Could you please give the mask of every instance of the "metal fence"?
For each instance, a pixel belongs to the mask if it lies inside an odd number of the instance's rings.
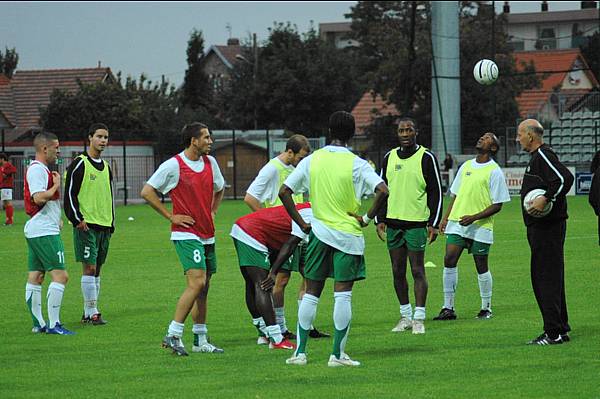
[[[283,130],[259,130],[253,131],[221,130],[212,132],[214,142],[211,153],[216,159],[225,179],[225,198],[234,199],[243,198],[248,187],[263,166],[272,158],[284,150],[287,139]],[[558,120],[549,124],[544,137],[545,141],[554,147],[563,162],[579,169],[589,169],[589,162],[593,154],[600,150],[600,112],[585,111],[589,113],[563,113]],[[102,157],[109,163],[113,172],[114,192],[115,201],[124,203],[141,200],[140,193],[145,183],[161,162],[174,154],[167,154],[164,160],[155,155],[109,156]],[[385,129],[365,135],[357,135],[350,143],[351,149],[360,156],[371,161],[376,169],[380,170],[386,153],[399,145],[395,126],[389,126]],[[501,147],[495,160],[502,166],[521,166],[526,164],[528,156],[516,141],[516,126],[497,127],[493,129],[501,142]],[[467,159],[474,157],[476,153],[475,145],[480,136],[491,129],[488,125],[462,126],[462,151],[458,154],[451,154],[454,162],[454,171]],[[10,160],[17,168],[13,198],[17,200],[23,200],[23,185],[26,168],[32,157],[20,155],[11,155]],[[431,146],[431,130],[429,126],[420,126],[417,142],[427,147]],[[63,176],[72,159],[64,157],[51,167]],[[323,147],[326,143],[324,137],[308,138],[313,150]],[[451,172],[443,174],[446,186],[453,176]],[[445,154],[436,154],[442,170]],[[570,122],[571,126],[568,128],[562,127]]]
[[[243,198],[247,189],[262,167],[272,158],[284,151],[287,138],[283,130],[255,130],[249,131],[227,130],[212,131],[213,143],[211,155],[215,157],[218,163],[225,180],[225,191],[224,198],[235,199]],[[313,150],[320,148],[325,145],[325,137],[309,138],[309,142]]]
[[[102,158],[110,165],[113,175],[113,187],[115,200],[125,202],[125,200],[137,200],[141,199],[139,195],[144,184],[154,171],[155,167],[155,160],[154,156],[125,156],[125,164],[123,161],[123,156],[110,156]],[[17,169],[14,186],[13,195],[13,200],[23,200],[24,180],[27,167],[32,159],[31,157],[19,156],[10,156],[10,161]],[[63,190],[66,177],[66,170],[72,160],[67,158],[59,158],[56,164],[50,166],[50,169],[59,172],[63,178]]]

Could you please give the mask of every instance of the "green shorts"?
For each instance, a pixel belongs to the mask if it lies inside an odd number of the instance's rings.
[[[26,239],[28,246],[28,268],[30,272],[37,271],[42,272],[54,270],[65,270],[65,263],[64,246],[62,241],[60,235],[51,235]]]
[[[239,266],[242,267],[246,267],[250,266],[257,267],[267,270],[270,270],[270,261],[268,252],[260,251],[252,247],[237,239],[233,238],[235,248],[237,253]]]
[[[107,257],[111,235],[110,231],[102,231],[91,229],[87,231],[81,231],[73,227],[73,239],[76,261],[91,265],[102,266],[105,262]]]
[[[177,254],[182,265],[185,273],[190,269],[202,269],[206,271],[210,274],[216,273],[217,267],[215,248],[214,244],[203,245],[199,240],[173,240]]]
[[[309,236],[309,241],[307,247],[303,275],[307,279],[318,281],[324,281],[329,277],[333,278],[337,282],[355,281],[365,279],[366,275],[366,269],[363,255],[354,255],[345,253],[322,242],[311,232]]]
[[[276,252],[272,254],[271,253],[258,250],[234,238],[234,244],[238,257],[239,267],[246,267],[250,266],[262,268],[268,271],[271,269],[271,265],[275,260],[277,256]],[[282,265],[280,270],[290,271],[298,271],[299,267],[300,249],[298,247],[286,262]]]
[[[391,228],[388,227],[386,231],[387,241],[387,246],[389,250],[396,249],[406,246],[409,251],[421,252],[425,251],[427,240],[427,228],[423,227],[404,230]]]
[[[446,243],[458,246],[463,248],[467,248],[469,253],[473,254],[475,256],[488,256],[491,245],[463,237],[459,235],[455,234],[447,234]]]
[[[298,245],[292,254],[281,266],[280,271],[295,272],[299,272],[300,267],[301,254],[302,250]],[[271,256],[271,264],[274,263],[278,255],[278,252],[274,252]]]

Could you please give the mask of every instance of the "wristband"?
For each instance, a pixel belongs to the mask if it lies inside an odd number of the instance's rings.
[[[366,213],[362,216],[363,222],[367,225],[368,225],[372,219],[368,217],[368,214]]]

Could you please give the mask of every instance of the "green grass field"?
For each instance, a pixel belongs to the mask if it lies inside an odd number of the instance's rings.
[[[332,340],[311,340],[308,345],[309,364],[305,367],[286,366],[283,360],[291,354],[255,345],[255,332],[244,304],[243,282],[229,233],[233,221],[248,211],[241,201],[224,201],[217,219],[217,251],[219,270],[211,282],[208,328],[212,341],[226,350],[225,355],[195,354],[180,359],[159,347],[185,282],[169,234],[169,225],[148,206],[118,207],[116,226],[107,263],[103,269],[100,308],[109,325],[103,326],[80,326],[82,303],[80,287],[81,267],[74,262],[71,227],[67,225],[63,232],[70,281],[65,292],[61,318],[64,324],[78,334],[70,337],[31,334],[31,320],[23,300],[26,277],[26,243],[22,232],[25,215],[18,211],[14,228],[0,228],[1,292],[0,394],[1,398],[24,397],[238,397],[243,398],[488,397],[566,397],[581,398],[598,397],[600,333],[598,275],[600,260],[595,216],[584,197],[569,198],[570,215],[566,245],[567,297],[573,331],[571,343],[552,347],[526,347],[525,342],[541,333],[541,318],[532,292],[529,274],[529,251],[516,197],[497,216],[495,240],[489,260],[494,278],[493,319],[482,321],[474,319],[480,304],[476,273],[471,257],[464,253],[460,263],[456,308],[459,319],[452,322],[431,322],[442,306],[443,238],[427,249],[425,258],[438,266],[427,270],[429,290],[425,336],[389,332],[399,318],[399,307],[393,291],[386,245],[378,240],[371,225],[367,230],[367,279],[355,285],[353,297],[353,321],[346,352],[363,363],[359,368],[330,369],[326,366]],[[321,299],[315,326],[332,332],[333,292],[329,281]],[[295,327],[297,306],[295,297],[300,278],[294,274],[286,294],[288,325]],[[184,341],[191,350],[191,323],[188,319]],[[45,293],[49,280],[45,282],[43,308],[46,315]]]

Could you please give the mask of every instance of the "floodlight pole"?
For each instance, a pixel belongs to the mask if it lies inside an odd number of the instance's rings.
[[[254,126],[254,130],[257,130],[258,126],[257,121],[257,102],[258,98],[257,93],[257,80],[258,60],[258,56],[257,37],[256,33],[253,33],[253,51],[254,55],[253,74],[253,89],[254,99],[253,112]]]
[[[495,1],[492,1],[492,5],[491,38],[491,54],[490,59],[496,63],[495,56],[496,49],[495,46]],[[491,120],[492,124],[491,128],[493,133],[496,134],[495,129],[496,107],[496,86],[495,83],[492,87],[492,116]]]

